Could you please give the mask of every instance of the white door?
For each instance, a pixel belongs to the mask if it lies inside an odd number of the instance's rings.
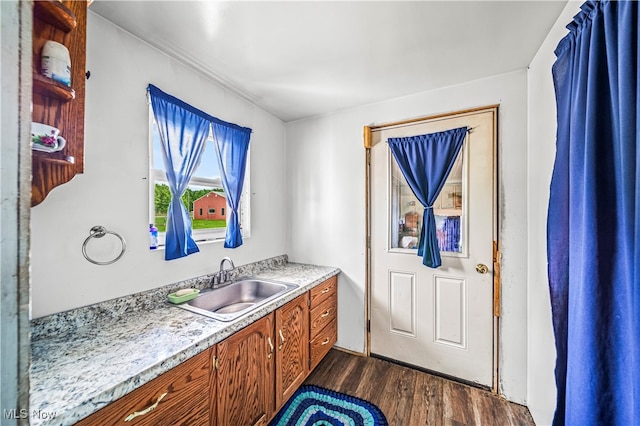
[[[370,205],[371,229],[371,289],[370,293],[371,353],[493,388],[494,372],[493,259],[493,242],[495,238],[495,187],[496,107],[483,110],[447,116],[415,123],[377,129],[372,132]],[[443,131],[465,126],[471,128],[446,184],[434,206],[443,266],[436,269],[425,267],[415,248],[420,234],[423,208],[412,193],[396,164],[386,142],[389,137],[406,137]]]

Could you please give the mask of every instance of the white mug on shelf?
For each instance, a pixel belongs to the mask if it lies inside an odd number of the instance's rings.
[[[50,153],[62,150],[66,144],[66,140],[61,136],[59,136],[60,130],[54,127],[42,123],[32,122],[31,125],[31,129],[32,149],[34,150],[46,152]]]
[[[43,75],[71,87],[71,65],[69,51],[63,44],[51,40],[47,40],[44,45],[41,52],[41,72]]]

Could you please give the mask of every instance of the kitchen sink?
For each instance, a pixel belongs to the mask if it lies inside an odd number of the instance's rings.
[[[218,288],[202,291],[196,298],[176,306],[222,321],[231,321],[258,308],[298,287],[298,285],[274,281],[248,277],[239,279],[231,283]]]

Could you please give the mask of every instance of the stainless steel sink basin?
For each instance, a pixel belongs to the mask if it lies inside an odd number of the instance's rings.
[[[231,321],[258,308],[298,287],[297,285],[248,277],[240,279],[232,283],[216,289],[202,291],[199,296],[185,303],[176,306],[222,321]]]

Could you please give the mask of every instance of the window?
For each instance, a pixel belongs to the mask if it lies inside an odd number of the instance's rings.
[[[465,175],[464,148],[458,156],[443,188],[433,206],[437,230],[438,244],[442,256],[462,255],[465,251],[465,219],[463,202],[464,196],[463,192]],[[390,153],[391,195],[390,249],[397,251],[411,250],[414,254],[418,246],[423,215],[423,206],[413,193],[393,157]]]
[[[225,214],[225,208],[221,208],[221,214],[219,215],[224,216]]]
[[[209,214],[215,214],[216,208],[209,208],[207,204],[197,206],[208,198],[205,196],[213,191],[223,194],[224,192],[221,181],[217,155],[214,146],[212,136],[209,135],[200,164],[190,181],[189,185],[181,199],[191,216],[193,232],[193,237],[196,242],[220,240],[224,241],[226,230],[226,220],[222,218],[211,219],[203,213],[206,209]],[[149,108],[150,132],[150,190],[149,223],[154,223],[159,231],[158,244],[163,247],[165,240],[166,220],[167,212],[171,197],[165,172],[161,142],[151,108]],[[247,164],[239,210],[239,219],[243,238],[249,237],[249,205],[250,169]],[[222,217],[225,209],[221,207]],[[247,163],[251,162],[247,157]]]

